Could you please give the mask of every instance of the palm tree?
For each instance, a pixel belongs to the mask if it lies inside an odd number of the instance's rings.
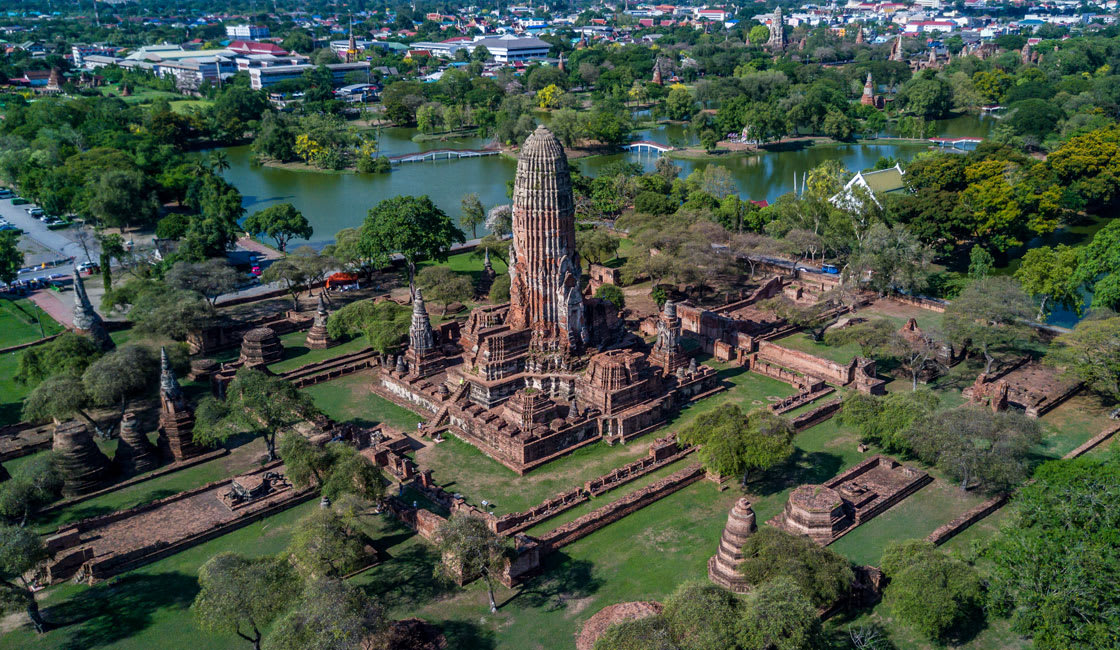
[[[220,151],[215,151],[210,154],[209,158],[211,167],[216,173],[220,173],[230,169],[230,164],[227,153]]]

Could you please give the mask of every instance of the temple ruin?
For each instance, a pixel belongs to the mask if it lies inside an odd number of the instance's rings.
[[[114,454],[113,463],[122,475],[129,476],[146,472],[156,468],[160,463],[158,451],[141,429],[135,411],[128,411],[122,417],[117,448]]]
[[[178,462],[199,454],[200,450],[193,440],[194,417],[171,366],[166,350],[161,348],[161,367],[160,396],[161,406],[158,445],[163,456],[171,461]]]
[[[63,495],[67,497],[77,496],[95,491],[103,486],[109,476],[111,467],[110,461],[94,442],[86,424],[72,420],[56,425],[52,447],[64,480]]]
[[[747,498],[740,498],[731,509],[725,529],[721,536],[717,553],[708,560],[708,574],[711,581],[735,593],[741,594],[750,591],[751,586],[738,570],[744,559],[742,549],[748,537],[757,530],[754,512]]]
[[[115,346],[101,317],[94,309],[88,297],[81,274],[75,269],[73,273],[75,296],[73,312],[73,322],[74,328],[77,333],[90,336],[102,351],[112,350]]]
[[[326,349],[337,344],[337,342],[330,338],[327,329],[328,313],[325,301],[324,293],[320,292],[317,309],[311,328],[308,331],[305,342],[308,349],[316,350],[319,349]]]
[[[548,129],[541,126],[524,142],[517,167],[513,200],[513,238],[510,254],[511,299],[508,304],[475,308],[461,328],[432,331],[421,293],[415,297],[407,351],[392,363],[382,364],[374,389],[388,398],[432,417],[431,430],[443,427],[521,474],[576,448],[599,441],[622,442],[660,426],[683,403],[720,390],[714,369],[690,363],[680,346],[680,322],[670,305],[653,351],[623,328],[616,308],[607,301],[587,297],[580,281],[582,268],[575,246],[575,212],[570,175],[563,147]]]

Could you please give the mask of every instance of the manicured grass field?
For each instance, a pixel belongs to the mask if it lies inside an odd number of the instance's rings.
[[[849,344],[836,346],[828,345],[822,342],[814,341],[804,332],[799,332],[774,341],[777,345],[812,354],[842,364],[847,364],[854,358],[860,355],[860,347],[855,344]]]
[[[284,354],[282,360],[268,366],[271,371],[278,374],[296,369],[305,365],[330,359],[361,350],[368,346],[368,342],[364,336],[356,337],[332,347],[320,350],[313,350],[306,347],[306,341],[307,333],[303,331],[295,331],[280,337]]]
[[[355,421],[367,425],[383,422],[405,431],[414,430],[422,418],[411,412],[388,401],[373,393],[370,388],[372,374],[361,372],[335,380],[314,385],[303,389],[324,413],[339,422]]]
[[[34,341],[44,337],[56,334],[63,330],[62,326],[31,301],[26,299],[11,300],[7,299],[0,299],[0,348],[4,348]]]

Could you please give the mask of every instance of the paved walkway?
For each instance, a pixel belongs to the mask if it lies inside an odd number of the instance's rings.
[[[73,329],[73,307],[72,303],[73,293],[60,294],[51,290],[41,290],[31,293],[28,298],[54,319],[66,328]]]
[[[240,248],[261,254],[265,259],[272,260],[283,258],[283,254],[271,247],[260,243],[247,236],[243,236],[237,240],[237,244]]]

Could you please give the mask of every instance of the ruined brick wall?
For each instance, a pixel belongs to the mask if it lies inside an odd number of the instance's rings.
[[[806,374],[813,375],[832,383],[844,385],[854,381],[855,360],[846,365],[837,363],[802,351],[790,349],[769,341],[760,341],[758,353],[759,358]]]
[[[375,383],[376,392],[388,398],[392,401],[412,410],[419,409],[433,414],[439,411],[441,405],[433,398],[414,389],[405,382],[393,376],[388,372],[383,371],[378,373]]]
[[[985,518],[1006,504],[1009,495],[1001,494],[988,500],[969,510],[945,525],[941,526],[927,536],[925,540],[939,546],[977,522]]]
[[[802,431],[827,420],[834,416],[842,408],[842,400],[836,399],[797,416],[793,419],[792,423],[796,431]]]
[[[559,527],[541,537],[540,542],[546,552],[551,552],[586,536],[704,477],[704,471],[701,465],[696,464],[675,473],[644,488],[603,506],[569,523]]]
[[[620,273],[618,269],[608,267],[598,264],[593,263],[589,265],[589,273],[590,277],[589,288],[592,294],[600,287],[604,285],[620,285]]]
[[[887,298],[893,302],[920,308],[938,313],[944,313],[948,304],[947,302],[940,301],[927,298],[897,295],[891,295]]]

